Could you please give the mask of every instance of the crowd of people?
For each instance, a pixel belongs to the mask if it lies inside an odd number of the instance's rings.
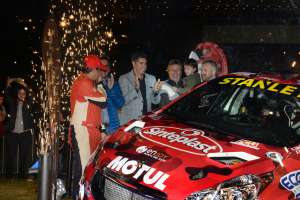
[[[90,156],[95,150],[100,142],[104,141],[108,136],[116,131],[121,125],[125,124],[131,120],[140,118],[141,116],[154,109],[161,108],[199,83],[213,79],[219,74],[221,68],[216,59],[207,59],[197,60],[191,57],[183,61],[176,59],[169,60],[166,70],[168,76],[168,80],[161,80],[153,75],[147,73],[147,65],[148,59],[146,54],[142,52],[134,52],[131,57],[131,68],[129,72],[121,75],[117,81],[113,72],[109,56],[88,55],[83,58],[83,63],[80,67],[81,73],[73,83],[70,92],[70,107],[71,113],[69,134],[68,141],[72,150],[73,158],[73,199],[76,199],[79,189],[79,184],[84,168],[87,163]],[[28,169],[34,160],[34,128],[32,112],[32,101],[29,95],[27,86],[23,79],[8,78],[7,85],[4,94],[0,94],[0,142],[5,143],[6,160],[5,171],[6,175],[11,176],[28,177]],[[203,50],[202,55],[209,53]],[[5,132],[5,142],[3,136]]]
[[[110,61],[108,57],[99,57],[96,55],[89,55],[84,58],[84,64],[81,70],[82,72],[74,82],[71,91],[71,130],[70,142],[73,149],[74,166],[73,195],[75,200],[79,190],[79,184],[84,168],[88,161],[89,157],[94,151],[99,143],[103,141],[121,125],[125,124],[131,120],[140,118],[143,115],[153,110],[153,108],[161,108],[182,94],[201,82],[213,79],[217,76],[219,68],[219,64],[212,60],[204,60],[200,63],[193,59],[188,59],[183,62],[178,59],[171,59],[168,63],[166,70],[168,75],[168,79],[163,81],[146,72],[148,59],[146,54],[142,52],[134,52],[131,58],[131,71],[120,76],[117,82],[111,72]]]

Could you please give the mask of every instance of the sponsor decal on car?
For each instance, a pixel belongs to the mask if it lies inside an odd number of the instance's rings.
[[[120,172],[124,175],[130,176],[134,178],[135,179],[139,179],[137,178],[142,177],[142,181],[147,185],[152,185],[156,188],[162,191],[166,188],[165,182],[169,177],[170,175],[168,174],[151,167],[145,164],[143,164],[135,160],[129,160],[129,158],[121,156],[118,156],[107,165],[107,168]]]
[[[140,132],[140,136],[148,140],[161,145],[166,146],[170,148],[189,153],[197,155],[205,155],[209,153],[215,153],[223,151],[222,147],[214,140],[206,136],[204,132],[200,130],[192,129],[182,129],[174,127],[153,126],[143,128]]]
[[[298,171],[293,171],[287,174],[282,177],[281,176],[280,182],[283,187],[288,190],[294,193],[296,199],[300,198],[300,170],[296,170]]]
[[[252,88],[258,88],[262,90],[266,90],[272,92],[278,93],[286,95],[292,95],[298,98],[300,98],[300,92],[298,87],[293,85],[281,84],[283,83],[276,82],[269,80],[258,80],[250,78],[236,77],[227,77],[225,78],[218,83],[221,85],[229,85],[244,86]]]
[[[157,159],[155,160],[165,161],[171,157],[169,156],[165,153],[161,151],[156,150],[152,148],[148,148],[147,146],[141,146],[136,149],[137,154],[138,153],[143,154],[152,158]]]
[[[231,142],[230,143],[238,145],[243,146],[250,148],[252,148],[258,150],[259,150],[259,143],[253,141],[242,139],[240,140],[239,140]]]

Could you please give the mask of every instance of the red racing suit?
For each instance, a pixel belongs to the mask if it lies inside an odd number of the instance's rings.
[[[96,89],[95,82],[91,80],[84,74],[80,74],[78,78],[74,82],[71,89],[70,101],[71,111],[71,123],[74,127],[75,136],[78,144],[81,165],[83,170],[86,165],[88,161],[89,157],[97,147],[97,145],[101,142],[102,138],[102,134],[99,129],[101,126],[101,106],[106,103],[106,96],[102,93]]]

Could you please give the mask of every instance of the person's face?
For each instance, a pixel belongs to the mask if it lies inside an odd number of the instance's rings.
[[[184,65],[184,72],[186,76],[189,76],[195,73],[196,69],[194,68],[190,65]]]
[[[20,89],[18,92],[18,96],[17,94],[18,98],[18,100],[21,101],[25,101],[26,95],[26,91],[24,89]]]
[[[177,64],[173,64],[168,66],[168,71],[167,69],[168,73],[169,79],[175,82],[178,82],[181,78],[181,74],[182,74],[181,70],[181,66]]]
[[[90,79],[95,81],[98,80],[99,77],[101,73],[101,70],[97,69],[93,69],[92,71],[88,73],[89,80]]]
[[[107,76],[109,72],[110,71],[101,71],[104,73],[100,73],[100,76],[103,78]],[[106,59],[101,59],[101,63],[107,66],[109,65],[109,61]]]
[[[212,66],[208,63],[205,64],[204,63],[201,69],[201,76],[203,81],[207,81],[212,79],[215,78],[215,74],[213,68],[213,66]]]
[[[108,72],[109,71],[98,70],[98,80],[102,80],[107,76]]]
[[[138,58],[137,60],[133,61],[132,62],[133,67],[134,71],[138,74],[136,75],[142,75],[146,72],[147,66],[147,59],[145,58]]]

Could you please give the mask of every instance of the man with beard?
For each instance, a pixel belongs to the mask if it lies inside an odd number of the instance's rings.
[[[106,107],[106,98],[105,91],[100,88],[97,88],[96,83],[101,80],[108,69],[106,65],[102,64],[100,59],[95,55],[89,55],[84,58],[84,65],[81,69],[82,72],[73,83],[71,90],[70,100],[71,110],[71,126],[73,130],[71,135],[72,139],[72,144],[74,159],[74,173],[72,198],[77,200],[79,189],[79,182],[89,158],[91,154],[95,151],[98,145],[105,137],[104,133],[100,132],[101,124],[101,108]]]

